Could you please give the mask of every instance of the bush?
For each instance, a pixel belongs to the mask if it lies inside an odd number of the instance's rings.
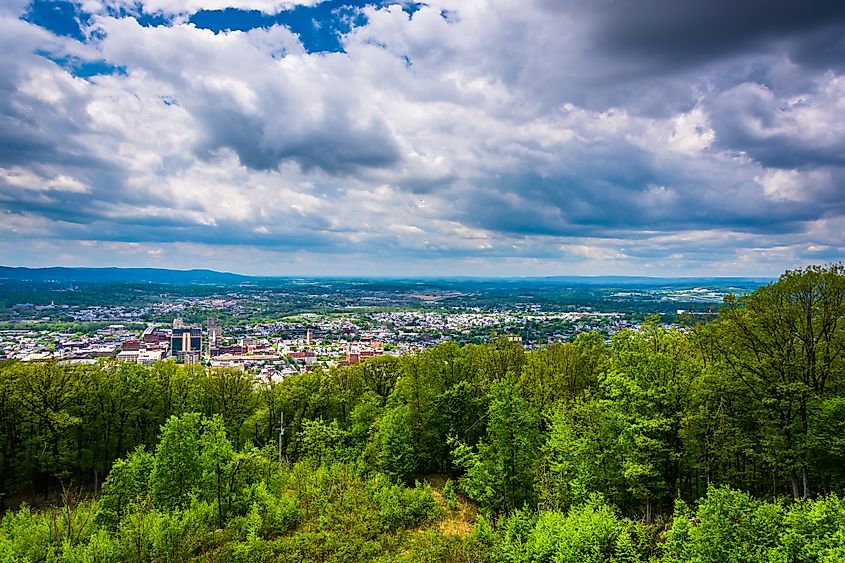
[[[434,519],[438,515],[437,504],[432,493],[431,485],[416,483],[415,488],[409,488],[389,482],[385,476],[376,474],[367,485],[371,496],[377,502],[379,513],[379,519],[384,530],[394,530],[418,526]]]
[[[193,502],[189,508],[167,512],[155,510],[131,512],[122,520],[117,537],[122,560],[129,561],[185,561],[202,548],[207,547],[206,543],[211,537],[210,532],[215,526],[215,510],[209,503]]]
[[[766,561],[769,551],[776,546],[783,527],[784,509],[780,504],[762,503],[751,498],[748,494],[726,487],[710,487],[695,513],[697,525],[691,526],[684,507],[680,504],[675,521],[667,539],[667,557],[669,561],[679,561],[692,560],[703,563],[740,563],[748,561]]]
[[[387,563],[441,563],[445,561],[462,561],[466,559],[465,543],[461,537],[444,535],[434,530],[426,531],[412,534],[402,545],[401,553],[395,555],[391,554],[383,556],[377,561]]]
[[[252,486],[249,497],[253,499],[248,515],[235,519],[234,526],[241,536],[248,536],[257,517],[260,524],[254,531],[259,537],[268,538],[277,536],[283,533],[294,529],[302,519],[303,514],[296,500],[286,495],[276,497],[268,491],[265,483],[260,482]]]
[[[502,534],[495,550],[495,559],[514,563],[531,562],[579,563],[638,562],[644,560],[644,549],[632,536],[637,537],[637,524],[616,516],[611,508],[599,497],[594,497],[585,504],[572,508],[567,515],[559,511],[543,511],[538,515],[526,508],[516,511],[501,521]]]
[[[457,510],[458,501],[453,481],[450,479],[448,479],[443,487],[442,494],[447,506],[451,510]]]
[[[812,500],[799,502],[792,506],[784,521],[785,529],[780,536],[780,543],[772,558],[777,561],[825,562],[845,561],[845,503],[835,494],[824,499]]]
[[[200,455],[200,415],[196,413],[187,413],[179,417],[171,416],[162,428],[161,439],[156,449],[155,462],[150,481],[152,497],[156,507],[163,510],[183,509],[188,506],[191,496],[198,491],[202,476],[202,469]]]
[[[382,470],[393,479],[402,482],[409,482],[416,470],[416,461],[411,426],[410,411],[407,405],[401,405],[385,413],[381,421],[380,435],[381,439],[381,456],[380,461]]]
[[[33,513],[25,503],[17,512],[10,512],[4,517],[0,526],[0,553],[7,553],[11,555],[8,561],[18,561],[22,560],[41,561],[46,560],[48,548],[51,544],[50,537],[50,528],[44,515],[39,513]]]
[[[66,541],[62,548],[61,555],[57,560],[63,563],[121,563],[123,560],[120,555],[117,545],[108,531],[101,529],[94,533],[85,544],[73,545]]]
[[[299,563],[307,561],[319,561],[329,563],[356,563],[362,561],[373,561],[384,552],[383,546],[378,542],[342,532],[332,531],[322,531],[318,532],[304,532],[277,540],[274,544],[275,561],[281,563]]]

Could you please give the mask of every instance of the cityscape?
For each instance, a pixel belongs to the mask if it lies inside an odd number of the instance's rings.
[[[715,314],[726,294],[745,294],[765,281],[760,279],[682,280],[623,278],[617,279],[409,280],[238,278],[221,283],[191,284],[175,282],[157,283],[120,280],[93,282],[74,279],[41,279],[31,273],[23,277],[20,271],[6,274],[0,298],[5,302],[0,327],[0,359],[26,361],[53,360],[65,363],[128,362],[148,365],[163,361],[238,369],[254,374],[257,381],[276,382],[289,375],[314,369],[353,364],[365,358],[386,355],[399,356],[450,341],[465,345],[505,337],[529,350],[553,342],[565,342],[584,332],[600,332],[606,340],[620,330],[636,327],[649,315],[657,314],[667,326],[686,326]],[[35,293],[41,302],[16,302]]]

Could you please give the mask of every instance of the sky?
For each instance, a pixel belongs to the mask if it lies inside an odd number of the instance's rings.
[[[845,259],[845,1],[731,0],[433,0],[425,3],[351,0],[0,0],[0,264],[16,266],[130,266],[213,269],[259,275],[518,276],[550,275],[775,276],[785,269]]]

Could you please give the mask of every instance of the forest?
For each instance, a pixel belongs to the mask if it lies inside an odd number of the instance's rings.
[[[0,523],[0,561],[115,562],[214,561],[693,562],[845,562],[845,266],[835,264],[785,272],[777,281],[742,297],[727,296],[715,320],[687,327],[668,327],[652,316],[640,328],[618,332],[609,340],[594,332],[529,351],[503,337],[476,346],[450,343],[400,357],[383,356],[352,365],[289,376],[276,384],[257,384],[243,372],[163,362],[149,367],[107,361],[94,366],[11,362],[0,365],[0,496],[5,515]]]

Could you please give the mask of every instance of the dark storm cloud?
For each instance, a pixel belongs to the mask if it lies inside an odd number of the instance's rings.
[[[765,169],[796,170],[808,175],[785,201],[781,194],[753,192],[760,178],[753,174],[719,180],[658,168],[648,177],[632,182],[606,175],[594,145],[585,157],[590,167],[576,172],[577,182],[568,178],[542,193],[563,194],[548,232],[579,232],[582,225],[676,231],[685,228],[734,228],[754,232],[799,232],[807,222],[822,217],[838,217],[845,212],[845,114],[843,81],[835,75],[845,69],[845,3],[837,1],[745,1],[680,2],[673,0],[647,0],[640,2],[542,2],[547,11],[571,15],[583,23],[586,63],[580,67],[582,83],[599,86],[587,95],[574,96],[595,109],[617,105],[644,116],[664,117],[699,105],[707,111],[709,125],[715,132],[712,148],[747,158],[765,174]],[[640,169],[650,161],[618,147],[614,155],[624,168]],[[541,195],[529,181],[525,187],[512,189],[526,201],[536,201]],[[673,197],[649,199],[648,184],[669,187]],[[500,218],[504,224],[519,223],[517,213]],[[525,222],[528,229],[542,229],[546,221]]]
[[[842,32],[845,27],[845,3],[838,0],[715,0],[703,1],[647,0],[632,2],[605,1],[564,3],[562,9],[593,12],[593,36],[597,44],[615,56],[648,61],[671,66],[694,63],[749,50],[768,51],[773,42],[793,41],[793,55],[798,59],[811,60],[813,65],[841,68],[845,61],[837,57],[842,48]],[[558,3],[548,0],[547,5],[553,10]]]
[[[806,222],[820,216],[816,202],[766,202],[760,195],[752,201],[739,201],[726,195],[728,187],[689,182],[676,188],[637,183],[621,184],[617,178],[528,178],[519,176],[509,182],[467,192],[457,200],[463,211],[461,220],[481,228],[520,235],[541,235],[561,237],[580,237],[595,236],[604,238],[649,236],[649,232],[680,232],[685,230],[732,229],[761,234],[781,234],[801,232]]]
[[[845,66],[845,26],[841,21],[796,38],[789,44],[788,51],[790,59],[800,66],[821,70],[834,69],[841,71]]]
[[[842,92],[835,92],[831,95],[789,100],[777,97],[774,92],[763,85],[754,83],[744,83],[714,96],[707,101],[712,123],[718,134],[718,142],[724,147],[745,152],[763,165],[781,168],[803,168],[817,166],[845,166],[845,130],[840,121],[845,112],[842,107],[837,108]]]
[[[6,102],[0,101],[0,166],[24,166],[43,167],[52,165],[62,167],[70,167],[82,170],[108,169],[112,166],[100,157],[91,154],[75,139],[86,132],[87,115],[77,112],[69,113],[54,105],[35,98],[23,96],[13,89],[5,90],[0,84],[0,94]],[[82,97],[74,102],[82,104]]]
[[[537,34],[546,45],[536,45],[531,58],[502,65],[503,76],[530,77],[537,89],[533,97],[551,104],[565,100],[599,111],[612,107],[624,107],[643,115],[663,117],[692,108],[700,96],[718,92],[744,82],[756,82],[768,85],[784,96],[799,92],[807,88],[820,73],[845,71],[845,3],[837,1],[751,0],[736,2],[729,0],[702,1],[646,0],[633,2],[570,0],[541,0],[542,13],[552,22],[557,18],[564,23],[556,33]],[[788,61],[795,65],[786,76],[775,64],[780,61]],[[536,24],[532,19],[523,32],[530,34]]]
[[[52,63],[26,52],[26,42],[34,45],[35,37],[23,37],[23,48],[17,46],[11,37],[2,43],[1,47],[11,47],[9,56],[0,57],[0,166],[17,164],[25,165],[48,161],[63,163],[74,159],[72,147],[59,145],[54,125],[71,135],[80,131],[79,122],[80,116],[63,114],[63,109],[33,97],[19,94],[19,87],[26,78],[28,70],[51,67]],[[11,26],[2,26],[7,33],[18,31]]]
[[[126,169],[112,160],[93,153],[76,139],[88,133],[87,115],[79,112],[69,115],[40,100],[19,95],[14,98],[18,106],[26,106],[28,111],[22,113],[21,108],[0,103],[0,167],[9,170],[25,170],[30,173],[14,181],[16,174],[11,172],[5,179],[0,176],[0,198],[10,211],[35,213],[55,219],[85,222],[97,217],[114,204],[167,204],[166,198],[153,190],[128,189],[125,185]],[[51,185],[57,178],[71,178],[75,185],[68,189]],[[65,108],[72,108],[75,102],[71,101]]]
[[[205,130],[205,139],[198,148],[204,152],[226,147],[234,150],[243,164],[254,170],[273,170],[286,161],[296,162],[305,171],[319,169],[331,174],[348,174],[362,168],[390,167],[400,159],[398,148],[384,123],[377,120],[356,125],[354,116],[346,115],[332,108],[315,121],[298,117],[296,108],[279,108],[278,112],[261,115],[246,115],[225,102],[205,99],[204,105],[195,112]]]
[[[67,222],[57,229],[53,236],[74,240],[86,239],[92,229],[96,229],[98,234],[96,240],[113,242],[158,243],[184,242],[216,246],[237,246],[270,247],[293,250],[305,247],[316,251],[329,250],[337,251],[344,248],[344,241],[330,232],[315,230],[305,233],[282,228],[273,233],[262,234],[243,229],[243,224],[231,221],[221,221],[214,225],[206,225],[188,222],[182,217],[135,221],[131,219],[114,221],[102,219],[90,221],[89,225]]]
[[[651,236],[656,232],[669,233],[700,230],[733,230],[762,235],[795,235],[804,231],[808,223],[823,217],[837,217],[845,214],[845,196],[841,168],[814,164],[802,172],[787,170],[779,175],[748,157],[707,148],[690,153],[667,150],[660,133],[637,140],[628,138],[643,129],[635,123],[624,126],[607,140],[589,139],[587,133],[578,136],[584,141],[572,142],[548,155],[553,164],[539,173],[526,168],[509,174],[480,177],[456,191],[455,207],[460,210],[459,220],[477,227],[515,235],[535,235],[563,237],[641,238]],[[737,111],[724,113],[736,119]],[[629,118],[620,117],[620,122],[627,123]]]

